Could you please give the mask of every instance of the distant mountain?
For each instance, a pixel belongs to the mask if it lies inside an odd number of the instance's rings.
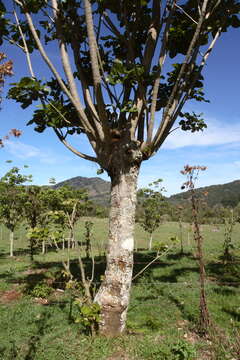
[[[229,206],[233,207],[237,205],[240,201],[240,179],[232,182],[220,185],[214,185],[200,188],[196,189],[196,193],[199,197],[201,193],[207,193],[205,200],[208,204],[211,207],[218,204],[225,206]],[[190,192],[188,191],[171,196],[167,199],[172,203],[180,203],[186,201],[188,198],[189,200]]]
[[[207,193],[207,197],[203,197],[210,207],[217,205],[230,206],[235,207],[240,201],[240,179],[232,182],[221,185],[214,185],[195,189],[198,197],[203,193]],[[108,206],[110,198],[110,182],[104,180],[98,177],[88,178],[79,176],[57,183],[59,184],[54,185],[54,188],[58,188],[62,186],[67,185],[73,188],[78,189],[83,188],[88,190],[89,198],[95,202],[103,206]],[[174,204],[178,204],[184,202],[188,200],[190,196],[190,192],[186,191],[166,198],[166,200]]]
[[[97,203],[101,205],[106,206],[109,204],[110,194],[110,182],[109,182],[97,177],[92,178],[88,178],[79,176],[57,183],[54,187],[54,188],[58,188],[63,186],[67,186],[71,187],[75,189],[85,189],[88,191],[89,197],[92,200]]]

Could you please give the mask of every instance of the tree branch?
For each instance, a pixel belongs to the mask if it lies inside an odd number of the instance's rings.
[[[186,55],[181,67],[171,94],[168,101],[166,108],[165,108],[162,121],[152,143],[154,149],[159,148],[159,144],[162,143],[162,137],[165,132],[165,135],[168,128],[168,126],[171,121],[171,117],[175,110],[178,105],[179,101],[184,90],[181,90],[180,86],[180,82],[182,81],[184,75],[188,64],[194,54],[195,46],[198,40],[201,31],[202,25],[205,19],[205,16],[208,3],[209,0],[204,0],[201,11],[201,15],[198,22],[194,35],[190,44]]]
[[[84,112],[83,107],[80,101],[76,85],[71,67],[67,50],[63,35],[61,30],[62,28],[61,17],[60,19],[58,5],[56,0],[52,0],[52,4],[54,16],[57,32],[59,36],[59,45],[61,57],[62,62],[64,71],[67,79],[70,91],[75,104],[76,109],[79,113],[80,114],[80,118],[82,118],[82,113],[85,118],[86,118],[84,122],[86,122],[87,128],[88,126],[91,131],[91,132],[94,137],[94,131],[89,122]]]
[[[98,159],[94,157],[84,154],[77,150],[67,142],[64,138],[60,133],[58,129],[54,128],[53,129],[54,131],[57,136],[62,143],[72,152],[76,155],[86,160],[87,160],[98,163]]]
[[[202,70],[205,65],[208,58],[215,44],[221,33],[222,29],[222,27],[221,26],[218,30],[204,55],[198,70],[190,84],[188,89],[186,93],[179,104],[177,108],[171,117],[171,120],[165,130],[162,136],[162,138],[158,145],[158,149],[162,144],[166,138],[173,130],[171,131],[170,132],[171,128],[179,115],[180,111],[181,112],[184,105],[191,94],[192,91],[195,83],[197,79],[198,75],[200,75]]]
[[[196,24],[198,24],[198,22],[196,21],[186,12],[185,11],[183,8],[176,4],[175,3],[175,7],[176,7],[182,11],[188,18]]]
[[[161,21],[161,18],[160,20],[161,6],[161,2],[158,0],[153,0],[152,11],[152,21],[148,31],[148,36],[147,40],[143,57],[143,64],[145,68],[146,73],[148,73],[150,69],[156,46],[163,22],[163,16]]]
[[[16,12],[14,9],[14,14],[16,21],[17,26],[23,42],[23,51],[25,52],[27,60],[27,62],[31,76],[34,79],[36,79],[35,76],[32,65],[30,55],[26,41],[25,37],[22,30],[18,17]]]
[[[89,47],[91,63],[92,72],[93,76],[94,86],[98,108],[103,126],[103,129],[106,136],[109,137],[109,132],[108,121],[104,102],[102,93],[101,84],[101,78],[99,64],[98,62],[96,38],[95,36],[93,23],[92,14],[91,4],[89,0],[84,0],[85,11],[85,15],[87,28]]]
[[[47,55],[38,36],[31,17],[29,13],[25,11],[24,11],[29,27],[37,46],[40,53],[43,59],[46,63],[58,82],[62,90],[69,98],[75,107],[79,115],[83,125],[87,133],[91,133],[93,137],[94,136],[94,132],[88,121],[88,120],[82,108],[78,106],[78,105],[73,97],[71,93],[65,85],[60,75],[51,61]],[[13,1],[17,4],[23,9],[23,5],[19,0],[15,0]]]
[[[162,45],[160,51],[159,59],[158,63],[159,69],[157,73],[157,76],[154,82],[153,90],[152,95],[152,100],[150,112],[150,119],[148,127],[147,136],[147,141],[148,145],[152,140],[152,137],[153,133],[155,117],[157,101],[158,96],[158,92],[160,84],[162,70],[166,57],[167,51],[166,47],[168,39],[170,25],[171,23],[172,17],[174,10],[175,1],[174,1],[169,12],[169,13],[165,27],[163,36]],[[167,9],[165,8],[164,16]]]

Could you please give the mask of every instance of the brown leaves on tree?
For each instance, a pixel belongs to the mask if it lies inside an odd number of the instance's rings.
[[[205,166],[189,166],[188,164],[186,165],[185,165],[183,170],[180,171],[181,174],[186,175],[187,175],[187,180],[181,187],[182,190],[187,189],[192,189],[194,188],[195,180],[197,179],[199,172],[200,171],[204,171],[208,168]]]
[[[7,61],[2,64],[0,64],[0,86],[2,87],[3,83],[4,85],[4,80],[6,76],[12,76],[13,74],[13,63],[10,59],[9,61]],[[4,53],[0,53],[0,62],[2,62],[5,58],[6,60],[6,55]]]
[[[0,64],[0,91],[1,91],[4,84],[5,78],[7,76],[12,76],[13,74],[13,62],[10,60]],[[19,130],[14,128],[10,130],[8,134],[3,137],[4,138],[0,139],[0,147],[3,147],[4,145],[4,140],[8,140],[9,138],[9,136],[19,137],[22,133],[23,132]],[[0,62],[2,62],[5,58],[6,60],[6,54],[4,53],[0,53]],[[2,99],[0,96],[0,103]]]
[[[15,129],[11,129],[7,135],[6,135],[1,139],[0,140],[0,147],[3,147],[4,145],[4,141],[9,139],[10,136],[13,136],[18,138],[20,135],[21,137],[22,131],[14,128]]]

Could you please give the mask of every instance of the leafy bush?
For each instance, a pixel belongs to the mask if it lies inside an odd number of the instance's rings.
[[[48,285],[44,283],[39,283],[41,284],[37,284],[33,289],[30,294],[31,296],[36,297],[42,298],[46,298],[52,293],[53,289],[48,286]]]
[[[92,328],[96,328],[100,320],[100,307],[97,303],[85,304],[82,303],[81,299],[76,299],[73,304],[77,306],[78,313],[75,319],[75,323],[82,325],[82,327],[86,330],[91,332]]]
[[[195,358],[196,356],[196,352],[194,347],[189,343],[183,340],[179,340],[176,344],[172,346],[171,351],[171,352],[174,356],[174,360],[191,360]]]

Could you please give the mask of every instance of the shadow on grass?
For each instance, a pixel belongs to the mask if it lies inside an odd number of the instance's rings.
[[[42,337],[44,336],[48,326],[47,326],[46,322],[49,318],[49,312],[47,313],[42,313],[40,319],[35,320],[34,322],[36,326],[37,330],[35,335],[32,335],[28,342],[28,350],[26,355],[24,358],[24,360],[34,360],[36,355],[38,345],[40,342]]]
[[[31,337],[27,339],[24,345],[24,349],[18,345],[14,339],[10,338],[9,341],[9,346],[0,347],[0,359],[13,359],[20,358],[18,353],[21,353],[21,359],[26,360],[32,360],[37,359],[36,356],[39,345],[48,328],[47,322],[52,315],[49,311],[47,312],[42,312],[40,318],[33,321],[35,328],[34,333]]]
[[[234,261],[229,262],[225,264],[222,262],[216,262],[207,264],[206,269],[208,276],[212,276],[218,285],[226,285],[235,287],[239,287],[240,283],[240,263],[239,258]]]
[[[29,259],[31,254],[30,248],[21,248],[23,249],[18,248],[20,249],[15,249],[13,252],[14,258],[24,256],[29,256]],[[11,259],[11,257],[9,255],[9,251],[7,250],[5,251],[1,251],[0,254],[0,258],[7,258]],[[41,254],[42,250],[42,246],[37,246],[39,247],[34,247],[34,251],[33,256]],[[57,252],[55,247],[53,246],[49,246],[47,247],[47,251],[48,253],[55,252],[55,253]]]
[[[222,308],[222,311],[226,313],[231,316],[231,318],[237,321],[240,321],[240,313],[235,310],[231,310],[226,308]]]
[[[217,287],[219,288],[215,288],[214,287],[213,292],[219,295],[230,296],[237,295],[237,293],[235,289],[233,288],[230,289],[225,287]]]
[[[32,270],[30,270],[28,274],[21,279],[21,282],[26,284],[26,293],[30,292],[37,284],[45,283],[54,288],[65,289],[66,284],[66,280],[63,272],[64,268],[62,262],[34,262],[34,266]],[[94,286],[95,284],[97,289],[101,281],[101,278],[104,273],[106,264],[106,260],[104,256],[95,256],[94,267],[95,272],[94,281]],[[81,282],[80,268],[79,267],[78,259],[72,259],[70,263],[70,270],[72,275],[74,279]],[[91,278],[92,274],[92,261],[87,258],[82,258],[83,263],[84,265],[86,278]]]
[[[194,323],[196,322],[196,318],[186,310],[186,309],[183,302],[178,299],[171,294],[169,294],[168,297],[171,302],[175,304],[177,308],[181,311],[182,314],[184,319],[188,320],[190,322]]]
[[[199,268],[196,266],[184,266],[186,267],[181,266],[180,268],[176,268],[171,271],[168,275],[164,275],[157,277],[154,278],[156,281],[170,283],[178,283],[178,277],[182,276],[187,273],[191,272],[193,273],[197,273],[199,272]]]
[[[177,253],[168,254],[167,256],[167,259],[174,260],[179,260],[186,257],[192,259],[194,259],[193,254],[190,252],[179,252]]]
[[[133,277],[135,276],[147,266],[150,262],[156,258],[156,252],[148,252],[144,251],[146,252],[134,252],[134,257]],[[152,275],[152,271],[157,268],[163,268],[168,267],[173,265],[173,263],[164,261],[162,259],[158,259],[155,261],[140,274],[134,281],[135,284],[139,282],[139,281],[142,277],[151,279]]]

